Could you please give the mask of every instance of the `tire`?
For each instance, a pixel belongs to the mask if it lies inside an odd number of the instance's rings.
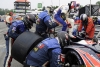
[[[84,66],[84,63],[82,59],[79,54],[75,51],[73,50],[71,50],[67,52],[65,56],[65,67],[80,67]],[[67,64],[68,64],[68,65],[67,66]]]
[[[22,64],[24,63],[22,62],[24,62],[27,55],[30,51],[31,50],[32,50],[34,46],[36,46],[39,42],[43,40],[43,38],[36,34],[32,32],[27,31],[29,32],[25,32],[18,36],[16,40],[15,39],[14,43],[12,47],[11,54],[13,58]]]

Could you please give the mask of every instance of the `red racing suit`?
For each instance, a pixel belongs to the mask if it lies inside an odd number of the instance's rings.
[[[92,39],[94,37],[95,27],[94,22],[93,24],[93,19],[89,17],[88,18],[88,22],[86,26],[84,26],[85,31],[87,36],[88,36],[88,38]],[[82,22],[81,20],[78,28],[78,32],[80,32],[82,30],[83,24],[82,26]]]

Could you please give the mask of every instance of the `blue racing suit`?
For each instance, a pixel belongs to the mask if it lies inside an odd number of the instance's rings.
[[[47,38],[47,36],[48,38],[47,33],[49,30],[59,25],[56,24],[58,23],[52,22],[52,21],[50,16],[46,10],[45,10],[39,14],[38,17],[39,21],[36,25],[36,33],[40,34],[42,37]],[[47,31],[47,30],[48,30],[48,31]]]
[[[98,20],[94,21],[94,25],[95,24],[99,25],[98,24],[100,25],[100,19],[96,19]]]
[[[54,18],[55,20],[63,25],[62,31],[66,31],[67,27],[67,25],[65,21],[65,19],[64,21],[61,17],[61,9],[57,9],[59,10],[55,13]]]
[[[80,18],[78,17],[77,16],[74,20],[76,25],[74,25],[73,34],[75,36],[79,35],[78,34],[78,30],[76,29],[78,29],[78,25],[80,21]]]
[[[19,20],[12,22],[12,24],[9,29],[8,32],[8,36],[10,36],[12,38],[16,39],[19,35],[25,31],[26,31],[26,28],[23,21]]]
[[[97,21],[100,26],[100,19],[97,20]]]
[[[11,65],[12,58],[11,55],[11,50],[12,44],[9,44],[9,41],[10,37],[11,37],[13,41],[22,33],[27,30],[25,26],[23,21],[19,20],[15,20],[17,21],[13,21],[12,24],[11,24],[9,29],[8,30],[8,36],[5,36],[6,44],[6,48],[7,52],[4,60],[4,67],[10,67]]]
[[[26,64],[32,66],[38,67],[42,67],[42,66],[46,61],[50,61],[50,67],[61,67],[59,63],[58,65],[58,57],[61,53],[61,49],[60,44],[59,44],[57,39],[53,38],[47,38],[41,42],[32,49],[27,56],[26,60]]]

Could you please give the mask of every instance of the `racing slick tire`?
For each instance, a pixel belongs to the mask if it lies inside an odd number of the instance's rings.
[[[84,63],[82,59],[78,53],[74,50],[69,50],[65,55],[65,62],[64,66],[67,67],[83,67],[84,65]]]
[[[43,38],[35,33],[27,31],[28,32],[25,32],[18,36],[16,40],[15,39],[14,43],[12,47],[11,54],[13,58],[22,64],[24,63],[26,57],[30,50],[34,49],[32,48],[34,47],[40,42],[44,39]]]

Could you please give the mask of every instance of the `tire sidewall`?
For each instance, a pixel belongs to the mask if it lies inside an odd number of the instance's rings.
[[[83,61],[80,55],[74,50],[71,50],[67,52],[65,56],[65,64],[67,61],[67,59],[66,59],[68,55],[71,55],[69,56],[74,55],[74,57],[76,57],[78,59],[79,65],[84,65]],[[74,60],[73,58],[72,61]]]

